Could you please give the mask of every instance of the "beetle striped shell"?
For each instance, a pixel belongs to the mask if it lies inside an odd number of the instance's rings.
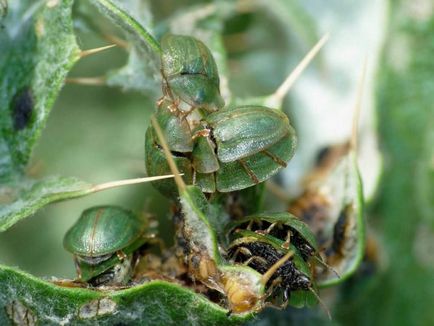
[[[95,206],[84,211],[79,219],[70,229],[66,234],[64,238],[64,246],[66,250],[76,255],[91,257],[95,257],[110,254],[127,247],[137,240],[143,233],[145,225],[131,212],[122,208],[115,206]]]
[[[209,49],[201,41],[189,36],[174,35],[171,34],[164,36],[161,42],[162,53],[161,60],[161,69],[163,77],[163,92],[170,97],[176,102],[181,101],[193,107],[200,107],[210,111],[215,111],[224,106],[224,101],[220,94],[219,83],[219,77],[216,63]]]

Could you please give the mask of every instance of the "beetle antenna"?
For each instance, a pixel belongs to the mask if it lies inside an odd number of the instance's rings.
[[[330,321],[331,320],[332,320],[331,314],[329,309],[328,308],[316,292],[312,287],[308,287],[309,291],[313,294],[318,301],[320,305],[327,315]]]
[[[341,277],[339,273],[332,267],[325,262],[321,259],[316,256],[314,256],[314,257],[318,263],[319,263],[331,271],[340,279]]]
[[[285,80],[279,87],[276,92],[271,95],[268,101],[276,103],[281,103],[288,92],[295,82],[300,76],[302,72],[303,72],[319,51],[328,40],[330,35],[327,32],[317,43],[305,56],[299,63],[292,71]],[[274,107],[274,105],[271,106]]]
[[[96,86],[100,86],[105,85],[106,81],[105,77],[103,76],[99,77],[91,77],[67,78],[65,79],[65,83],[74,84],[87,85]]]
[[[91,49],[82,51],[81,52],[79,55],[80,59],[91,55],[96,54],[98,53],[114,47],[118,45],[115,44],[110,44],[112,45],[109,45],[101,47]]]
[[[164,152],[166,159],[175,178],[175,181],[178,187],[180,192],[181,192],[185,191],[186,187],[186,186],[183,180],[180,175],[178,168],[175,163],[173,159],[169,148],[167,144],[166,139],[158,123],[155,118],[156,117],[151,117],[151,123],[155,130]]]
[[[363,64],[361,74],[358,85],[355,105],[354,108],[354,112],[352,130],[351,138],[350,143],[350,148],[355,152],[353,153],[357,153],[358,129],[361,110],[361,105],[366,74],[367,68],[367,57],[366,57]]]
[[[105,190],[115,188],[122,186],[135,184],[144,183],[159,180],[176,177],[173,175],[165,175],[161,176],[146,177],[140,178],[124,179],[122,180],[112,181],[100,184],[95,185],[90,188],[91,193]]]
[[[279,268],[288,260],[294,255],[294,252],[293,251],[289,251],[288,253],[281,258],[272,266],[270,268],[266,273],[262,275],[261,279],[261,283],[265,286],[270,279]]]

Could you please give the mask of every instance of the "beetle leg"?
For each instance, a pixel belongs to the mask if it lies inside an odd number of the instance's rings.
[[[282,244],[282,248],[289,249],[289,247],[291,239],[291,231],[288,231],[288,233],[284,243]]]
[[[251,230],[252,226],[253,226],[253,222],[255,221],[251,220],[246,228],[246,230]]]
[[[118,258],[121,262],[127,258],[127,256],[122,250],[118,250],[116,253],[116,254]]]
[[[195,185],[196,183],[197,173],[195,169],[193,169],[192,174],[192,184]]]
[[[179,106],[178,108],[179,104],[180,104],[179,99],[174,99],[173,101],[172,99],[172,103],[168,106],[169,111],[173,113],[177,113],[179,110]]]
[[[187,111],[183,111],[181,115],[181,119],[182,121],[186,119],[190,113],[194,111],[197,107],[196,107],[192,105],[190,109]]]
[[[191,137],[192,141],[196,140],[199,137],[209,137],[211,131],[209,130],[211,129],[205,128],[200,130],[199,130],[195,132],[193,136]]]
[[[157,107],[159,108],[161,107],[163,103],[166,98],[166,97],[164,94],[163,96],[159,98],[156,102]]]
[[[262,264],[266,265],[267,263],[267,262],[263,257],[257,256],[253,256],[251,257],[244,262],[243,265],[244,265],[248,266],[251,262],[256,260],[257,261]]]
[[[74,259],[74,263],[76,270],[76,272],[79,280],[80,279],[81,281],[82,275],[81,270],[76,256],[74,254],[73,261]]]
[[[261,296],[261,300],[264,300],[270,296],[273,292],[275,287],[281,283],[282,281],[282,280],[281,276],[280,276],[275,279],[274,279],[269,287],[265,293]]]
[[[265,150],[264,150],[261,152],[268,156],[276,163],[282,166],[283,167],[287,167],[287,163],[281,159],[280,158],[269,151]]]
[[[235,261],[238,255],[238,254],[242,253],[244,255],[248,256],[252,256],[252,254],[250,250],[244,247],[238,247],[235,251],[233,255],[232,256],[232,260]]]
[[[275,222],[273,223],[265,230],[257,230],[254,232],[260,234],[264,235],[268,235],[274,228],[278,223],[279,222]]]
[[[289,300],[284,300],[282,303],[278,304],[271,302],[265,302],[264,305],[266,307],[271,307],[277,309],[282,310],[286,309],[289,303]],[[287,293],[287,290],[285,290],[285,293]],[[284,293],[284,296],[287,296],[287,294],[285,295]]]
[[[252,170],[251,170],[243,159],[239,159],[238,161],[243,168],[249,176],[254,183],[257,184],[259,183],[259,181],[257,177]]]

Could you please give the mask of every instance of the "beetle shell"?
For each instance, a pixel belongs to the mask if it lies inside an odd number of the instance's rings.
[[[260,106],[244,106],[233,109],[217,112],[206,117],[206,121],[212,129],[213,135],[217,148],[218,159],[222,162],[226,163],[235,161],[239,159],[247,157],[265,150],[273,145],[289,134],[295,138],[295,133],[293,129],[290,125],[287,116],[280,111]]]
[[[163,79],[163,83],[167,83],[163,87],[173,100],[178,99],[194,107],[202,107],[210,111],[214,111],[224,106],[224,101],[220,94],[219,85],[219,77],[216,63],[209,49],[200,41],[190,36],[173,35],[168,35],[164,36],[161,42],[162,53],[161,60]]]
[[[216,191],[221,192],[232,192],[253,186],[268,179],[284,167],[294,154],[296,139],[295,133],[286,115],[279,111],[259,106],[246,106],[214,113],[204,117],[193,132],[189,131],[186,120],[173,114],[167,107],[169,102],[165,101],[155,114],[158,121],[167,138],[167,143],[180,172],[184,174],[184,180],[189,184],[194,184],[199,186],[203,192],[212,193]],[[149,126],[146,134],[145,151],[145,160],[148,175],[152,176],[170,173],[170,169],[152,126]],[[177,196],[176,188],[173,180],[164,180],[153,184],[161,193],[172,198]]]
[[[79,256],[96,257],[114,253],[127,247],[141,237],[144,231],[145,224],[140,221],[132,212],[116,206],[96,206],[88,209],[84,211],[78,221],[69,229],[64,238],[64,245],[65,249],[74,254]]]
[[[192,152],[193,148],[192,134],[188,123],[186,119],[182,119],[171,112],[168,108],[170,104],[166,100],[159,107],[155,117],[159,125],[165,132],[166,141],[171,151],[176,152],[183,153]]]
[[[146,132],[145,143],[145,163],[147,175],[152,176],[171,174],[172,172],[168,164],[161,146],[159,145],[158,138],[152,126],[149,126]],[[190,159],[181,152],[177,152],[172,150],[173,158],[180,172],[184,174],[183,178],[187,183],[191,184],[193,171],[192,165]],[[178,193],[176,185],[174,181],[170,179],[165,180],[161,180],[157,182],[152,182],[153,186],[164,195],[170,198],[178,198]]]
[[[217,159],[220,163],[220,167],[215,173],[216,189],[221,192],[229,192],[243,189],[257,184],[266,180],[283,168],[293,155],[296,144],[296,138],[294,130],[291,126],[286,115],[279,111],[260,106],[245,106],[213,113],[203,119],[210,132],[209,138],[215,143]],[[200,165],[195,162],[195,167]]]

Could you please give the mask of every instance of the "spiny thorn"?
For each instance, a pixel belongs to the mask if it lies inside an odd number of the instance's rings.
[[[330,35],[327,32],[316,44],[305,56],[293,70],[288,76],[278,89],[277,89],[275,93],[270,96],[270,101],[277,103],[281,103],[288,92],[295,82],[313,59],[319,51],[328,40]]]
[[[105,85],[106,81],[105,77],[101,76],[102,77],[87,77],[71,78],[67,78],[65,79],[65,83],[74,84],[86,85],[97,86]]]
[[[280,267],[289,259],[294,255],[294,252],[290,251],[287,254],[281,258],[272,266],[270,268],[266,273],[262,275],[261,279],[261,283],[265,286],[269,280],[279,268]]]
[[[174,177],[174,175],[165,175],[161,176],[146,177],[140,178],[124,179],[122,180],[112,181],[100,184],[95,185],[91,187],[90,192],[96,192],[114,188],[122,186],[136,184],[143,183],[160,180]]]
[[[361,74],[358,85],[355,105],[354,108],[354,112],[352,130],[350,145],[351,150],[355,153],[357,153],[358,129],[359,122],[361,110],[361,105],[366,74],[367,70],[367,56],[366,56],[363,64]]]
[[[82,51],[79,55],[81,59],[82,58],[98,53],[114,47],[118,45],[115,44],[110,44],[112,45],[109,45],[92,49]]]
[[[108,34],[103,34],[103,37],[108,41],[116,45],[121,48],[125,49],[129,49],[130,45],[127,41],[116,36]]]
[[[170,150],[168,146],[164,135],[155,117],[151,117],[151,123],[155,130],[166,157],[166,159],[175,178],[175,181],[179,189],[179,192],[184,192],[186,188],[186,186],[183,180],[180,175],[179,171],[172,157]]]

